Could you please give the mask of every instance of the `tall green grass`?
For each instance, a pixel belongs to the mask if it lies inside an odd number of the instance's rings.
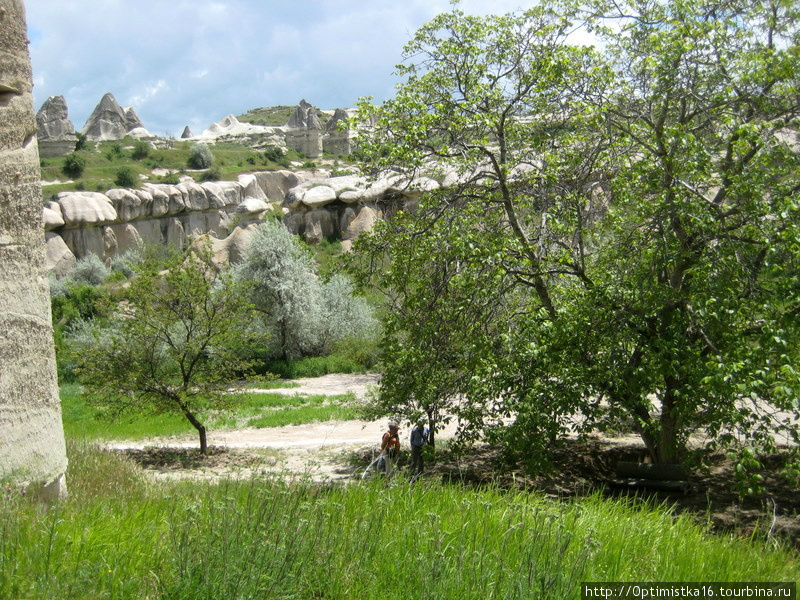
[[[800,569],[792,554],[760,543],[709,536],[689,520],[661,510],[595,498],[560,504],[531,493],[468,489],[426,482],[414,485],[401,482],[333,488],[273,481],[161,484],[146,481],[127,459],[101,452],[85,444],[69,444],[71,497],[58,506],[47,509],[15,493],[0,500],[0,598],[29,599],[172,599],[340,598],[383,599],[389,594],[410,599],[528,598],[579,599],[581,581],[797,581]]]

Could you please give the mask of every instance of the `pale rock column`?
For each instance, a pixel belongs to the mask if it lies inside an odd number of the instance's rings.
[[[23,0],[0,0],[0,480],[12,480],[20,485],[41,485],[43,495],[50,499],[66,493],[64,477],[67,464],[56,373],[48,284],[45,272],[45,243],[42,219],[42,202],[39,161],[32,95],[32,79],[24,12]]]

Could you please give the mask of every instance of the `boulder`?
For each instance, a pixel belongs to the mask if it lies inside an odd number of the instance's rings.
[[[299,185],[302,181],[301,176],[286,170],[274,171],[258,172],[254,174],[258,185],[264,193],[269,201],[275,204],[279,204],[283,203],[289,190]]]
[[[64,226],[65,222],[62,214],[60,205],[56,202],[49,201],[45,205],[42,211],[42,219],[46,231],[48,231]]]
[[[60,208],[66,226],[71,228],[92,226],[110,223],[118,220],[117,213],[110,199],[103,194],[95,192],[77,191],[73,192],[61,192],[56,195],[56,201]]]
[[[269,210],[272,208],[271,204],[262,199],[256,198],[247,198],[236,207],[235,212],[242,215],[257,215]]]
[[[123,222],[132,221],[138,219],[141,215],[141,209],[142,201],[140,197],[131,190],[122,188],[107,190],[106,195],[111,201],[117,214],[117,220]]]
[[[333,219],[329,211],[323,209],[311,210],[305,214],[304,225],[304,234],[306,242],[310,244],[317,244],[321,242],[326,238],[334,234],[335,232]]]
[[[240,174],[237,180],[242,189],[242,194],[245,199],[249,198],[267,200],[267,196],[264,191],[260,186],[256,177],[254,174]]]
[[[77,261],[74,255],[69,248],[62,237],[55,233],[49,232],[45,234],[46,246],[46,267],[48,271],[53,273],[57,276],[62,277],[68,273],[75,265]]]
[[[319,208],[335,201],[336,199],[336,193],[329,185],[317,185],[306,190],[302,198],[302,203],[312,209]]]
[[[356,239],[360,234],[372,229],[378,219],[378,212],[373,206],[361,206],[357,213],[351,208],[346,209],[340,223],[340,229],[342,238],[348,240]],[[348,211],[354,211],[351,219]]]
[[[180,190],[183,196],[186,211],[203,211],[208,209],[210,205],[205,189],[196,183],[189,181],[185,181],[174,187]]]

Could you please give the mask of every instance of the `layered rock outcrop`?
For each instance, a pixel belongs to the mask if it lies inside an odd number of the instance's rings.
[[[73,125],[68,116],[68,108],[64,96],[51,96],[43,104],[36,115],[37,136],[40,156],[45,157],[63,156],[74,151],[78,138]]]
[[[44,497],[56,497],[66,492],[64,477],[67,463],[57,382],[49,297],[42,240],[40,172],[32,94],[32,80],[23,4],[21,0],[0,0],[0,182],[0,284],[0,397],[0,479],[21,487],[30,484],[40,486]]]
[[[124,138],[127,134],[136,137],[150,137],[151,135],[143,126],[139,118],[131,107],[122,108],[111,93],[106,93],[90,115],[81,131],[89,140],[98,141],[118,140]]]
[[[242,175],[235,181],[206,182],[201,184],[188,181],[176,185],[144,183],[141,189],[112,189],[104,193],[80,191],[60,192],[47,202],[41,213],[46,232],[48,267],[59,275],[65,273],[75,261],[92,253],[106,260],[130,248],[146,244],[161,244],[183,247],[191,237],[209,234],[224,239],[237,227],[256,222],[266,211],[277,211],[288,190],[299,182],[297,176],[287,171]]]
[[[303,99],[296,108],[287,125],[286,138],[286,145],[299,151],[311,158],[319,157],[323,151],[322,139],[323,135],[322,125],[316,109]]]

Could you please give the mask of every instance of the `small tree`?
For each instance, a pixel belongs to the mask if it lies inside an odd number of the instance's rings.
[[[69,177],[75,179],[80,178],[84,171],[86,164],[86,158],[80,154],[73,152],[65,157],[62,172]]]
[[[212,263],[210,250],[204,247],[190,252],[173,261],[165,275],[161,274],[153,263],[148,262],[139,269],[126,294],[125,301],[106,325],[91,323],[72,337],[80,379],[99,403],[119,411],[129,409],[181,413],[199,433],[200,453],[207,453],[206,428],[199,416],[204,409],[232,401],[234,397],[229,392],[229,382],[249,368],[250,364],[240,359],[239,349],[249,341],[248,323],[251,316],[251,305],[246,301],[247,291],[226,272],[219,272]]]
[[[190,149],[190,153],[188,161],[188,166],[193,169],[207,169],[211,167],[214,162],[214,156],[206,144],[193,144]]]
[[[114,183],[119,187],[130,188],[136,187],[140,181],[135,170],[128,166],[121,166],[116,172]]]
[[[135,160],[142,160],[148,157],[150,152],[150,147],[149,143],[143,140],[138,140],[134,142],[133,148],[131,152],[131,157]]]

